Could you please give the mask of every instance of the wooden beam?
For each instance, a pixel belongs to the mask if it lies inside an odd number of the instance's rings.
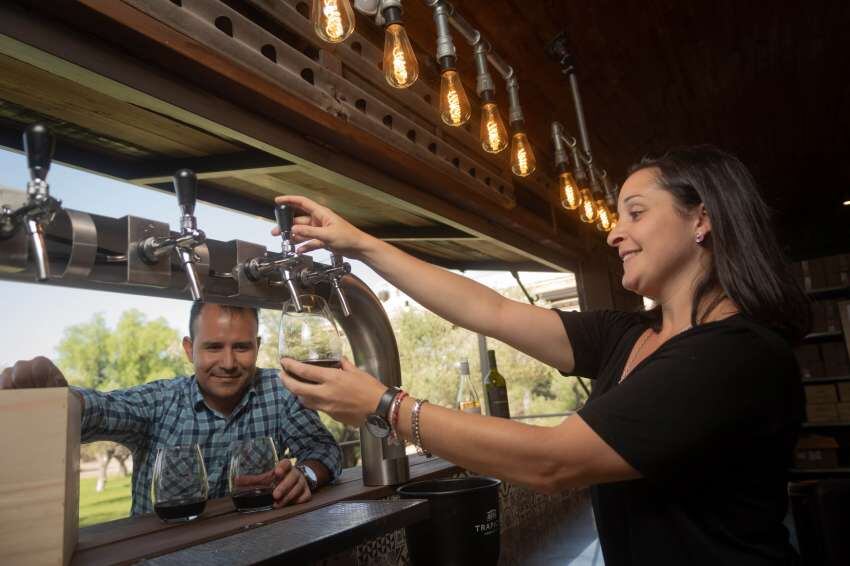
[[[367,233],[379,239],[389,242],[417,242],[424,241],[428,242],[439,241],[477,240],[482,239],[475,235],[464,232],[448,226],[439,226],[420,228],[397,226],[399,227],[381,228],[366,230]]]
[[[299,166],[281,158],[261,151],[251,150],[231,154],[186,158],[168,159],[144,162],[134,169],[127,171],[127,180],[132,183],[143,185],[151,185],[170,181],[175,171],[182,168],[187,168],[193,170],[199,179],[213,179],[285,172],[296,170]]]

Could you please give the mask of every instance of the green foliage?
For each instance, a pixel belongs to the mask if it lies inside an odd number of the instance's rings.
[[[114,330],[109,329],[102,314],[95,314],[91,321],[66,328],[63,339],[57,347],[58,355],[57,364],[70,383],[90,388],[105,389],[125,388],[177,375],[191,374],[193,370],[181,348],[177,331],[169,326],[163,317],[149,322],[143,313],[134,309],[123,312]]]

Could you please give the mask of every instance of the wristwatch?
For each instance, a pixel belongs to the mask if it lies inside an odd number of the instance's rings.
[[[295,468],[301,472],[307,482],[309,488],[311,492],[315,492],[318,488],[318,479],[317,475],[313,469],[303,463],[296,463]]]
[[[391,429],[389,421],[389,412],[393,399],[401,390],[395,387],[389,387],[382,396],[375,411],[367,416],[365,424],[368,431],[375,437],[381,439],[389,436]]]

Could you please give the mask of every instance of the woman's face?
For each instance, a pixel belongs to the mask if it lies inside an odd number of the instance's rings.
[[[642,169],[631,175],[623,185],[619,196],[618,207],[619,221],[607,238],[608,244],[616,248],[623,263],[624,272],[622,283],[624,288],[657,301],[666,301],[684,285],[688,286],[687,293],[700,268],[700,259],[703,248],[695,242],[698,230],[707,235],[707,218],[700,219],[700,212],[684,213],[676,207],[673,195],[659,186],[655,169]]]

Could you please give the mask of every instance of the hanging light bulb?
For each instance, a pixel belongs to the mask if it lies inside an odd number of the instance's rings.
[[[596,200],[597,217],[598,215],[596,226],[597,230],[604,232],[608,232],[612,229],[611,218],[611,214],[604,199],[600,198]]]
[[[619,221],[619,216],[617,212],[615,211],[610,211],[610,224],[611,228],[609,232],[614,230],[616,228],[617,224]]]
[[[563,207],[568,210],[576,210],[581,204],[582,199],[579,187],[572,173],[564,166],[564,171],[560,172],[559,179],[560,199]]]
[[[481,127],[480,135],[483,149],[490,153],[499,153],[507,148],[508,144],[508,135],[497,106],[495,102],[487,102],[482,106]]]
[[[595,201],[589,188],[585,188],[581,190],[581,195],[582,201],[580,207],[580,221],[587,223],[594,223],[598,217],[598,213]]]
[[[418,62],[405,28],[402,24],[402,10],[400,2],[392,4],[387,3],[388,7],[382,10],[385,30],[385,38],[383,60],[383,68],[386,80],[394,88],[403,89],[412,86],[418,78],[419,71]]]
[[[330,43],[341,43],[351,35],[355,28],[355,20],[353,10],[349,0],[313,0],[311,16],[316,34],[324,41]]]
[[[536,169],[536,158],[531,145],[526,134],[523,130],[518,130],[513,134],[511,152],[511,169],[514,174],[521,177],[526,177],[532,174]]]
[[[459,127],[467,123],[471,116],[471,106],[458,73],[453,67],[443,70],[442,74],[440,100],[440,111],[443,122],[448,125],[454,127]]]

